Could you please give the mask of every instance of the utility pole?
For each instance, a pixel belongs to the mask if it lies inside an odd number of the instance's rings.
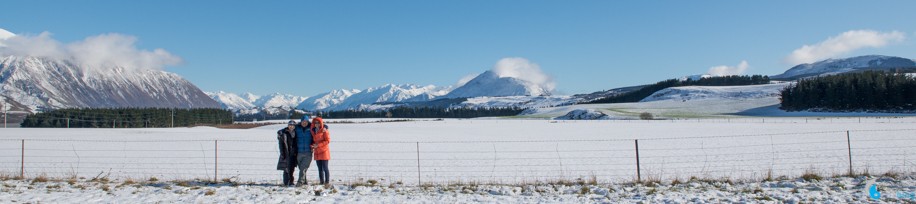
[[[171,111],[171,127],[174,128],[174,108],[172,108]]]

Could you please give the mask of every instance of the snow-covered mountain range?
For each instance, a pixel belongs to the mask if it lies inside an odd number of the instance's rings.
[[[795,79],[807,77],[835,74],[850,72],[870,70],[903,69],[916,69],[916,63],[911,59],[893,56],[873,55],[860,56],[840,59],[829,59],[813,63],[800,64],[791,68],[784,73],[772,76],[773,79]]]
[[[236,110],[245,110],[252,109],[257,107],[252,103],[260,97],[249,93],[243,94],[251,97],[244,97],[234,93],[231,93],[220,91],[217,92],[206,92],[206,94],[212,98],[220,103],[221,107],[225,109]]]
[[[193,84],[176,74],[154,69],[128,68],[116,66],[110,67],[84,67],[70,61],[40,57],[22,56],[11,55],[0,58],[0,94],[6,99],[25,106],[27,110],[22,111],[33,112],[42,109],[72,108],[83,107],[103,108],[114,107],[163,107],[186,108],[219,108],[220,104],[206,95]]]
[[[463,107],[485,107],[528,106],[537,107],[571,103],[568,97],[549,97],[551,91],[546,88],[521,79],[510,77],[500,77],[492,71],[487,71],[458,87],[451,86],[439,87],[432,85],[421,86],[410,84],[390,84],[364,89],[342,89],[334,90],[309,97],[298,97],[282,94],[273,94],[286,96],[282,107],[291,107],[302,110],[334,110],[390,108],[402,103],[411,103],[416,104],[441,99],[466,98],[462,103],[453,105]],[[264,99],[256,97],[256,99],[246,98],[240,95],[219,91],[221,92],[208,93],[213,99],[220,102],[224,108],[235,110],[241,110],[262,109],[270,106],[255,102]],[[297,105],[288,106],[294,101],[298,101]]]
[[[298,109],[307,110],[336,110],[357,109],[364,105],[380,103],[409,102],[427,101],[447,93],[450,87],[440,88],[432,85],[422,86],[407,84],[399,85],[391,84],[387,84],[382,86],[369,88],[364,90],[352,89],[341,89],[319,94],[308,98],[296,106]]]
[[[262,110],[264,110],[271,114],[275,114],[293,109],[308,98],[306,97],[296,96],[288,94],[274,93],[263,96],[259,96],[251,93],[238,94],[221,91],[216,92],[207,92],[206,94],[221,104],[221,107],[241,113],[256,113]]]
[[[308,98],[306,97],[296,96],[288,94],[274,93],[259,97],[251,103],[256,107],[269,108],[289,108],[298,106],[302,102]],[[247,98],[251,99],[254,94],[246,94]]]

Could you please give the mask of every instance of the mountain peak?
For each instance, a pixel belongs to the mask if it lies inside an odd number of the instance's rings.
[[[486,96],[494,97],[509,96],[533,96],[550,95],[550,91],[547,87],[543,87],[532,82],[512,77],[502,77],[492,70],[489,70],[482,73],[476,77],[442,97],[443,98],[468,98]]]
[[[775,79],[795,79],[807,77],[826,75],[868,70],[881,70],[902,68],[909,69],[916,68],[916,63],[911,59],[893,56],[875,55],[864,55],[854,57],[834,59],[833,58],[811,63],[800,64],[793,67],[781,74],[772,76]]]

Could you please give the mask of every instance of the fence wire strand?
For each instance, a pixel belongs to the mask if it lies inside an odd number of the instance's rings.
[[[912,161],[916,138],[909,138],[916,129],[866,129],[845,131],[817,131],[807,132],[675,137],[641,138],[638,149],[634,145],[637,139],[480,140],[475,141],[334,141],[335,147],[351,146],[340,150],[331,150],[334,157],[330,163],[335,178],[359,179],[370,178],[381,178],[438,182],[450,182],[456,179],[482,180],[493,179],[577,179],[595,177],[603,181],[639,178],[639,174],[661,178],[670,178],[716,174],[758,175],[770,171],[779,171],[790,174],[813,170],[830,171],[860,171],[881,169],[911,171],[916,165]],[[0,161],[0,172],[19,172],[23,174],[96,174],[100,171],[128,175],[167,175],[204,177],[216,179],[220,177],[242,177],[279,179],[280,173],[274,168],[278,159],[275,140],[216,140],[195,139],[168,140],[0,138]],[[789,136],[793,139],[806,139],[793,142],[773,142],[773,136]],[[20,141],[31,145],[20,147]]]

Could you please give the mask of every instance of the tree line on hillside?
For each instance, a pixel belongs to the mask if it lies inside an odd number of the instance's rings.
[[[689,78],[685,80],[675,79],[670,79],[658,82],[654,84],[646,86],[640,89],[587,102],[584,104],[609,103],[620,103],[637,102],[651,95],[656,92],[666,88],[684,86],[727,86],[750,85],[766,84],[770,83],[770,77],[763,75],[754,75],[750,76],[746,75],[733,75],[729,76],[706,77],[695,80]]]
[[[798,80],[796,84],[787,87],[781,91],[781,108],[788,111],[816,110],[821,111],[852,111],[907,112],[916,111],[916,78],[900,73],[877,71],[865,71],[867,72],[832,75]]]
[[[65,109],[48,110],[40,113],[27,115],[20,127],[89,128],[140,128],[163,127],[187,127],[203,125],[212,125],[231,124],[233,120],[233,114],[229,110],[208,108],[204,109],[180,109],[158,108],[71,108]]]

